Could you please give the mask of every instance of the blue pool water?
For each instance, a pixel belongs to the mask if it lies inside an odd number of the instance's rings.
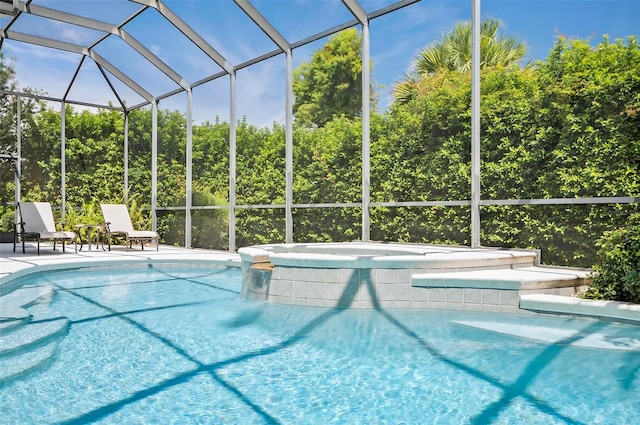
[[[61,338],[54,359],[27,375],[0,384],[0,423],[5,424],[386,424],[640,424],[640,328],[580,320],[465,312],[327,309],[258,303],[240,300],[241,271],[224,268],[184,268],[164,266],[147,268],[83,270],[51,273],[28,280],[24,284],[51,285],[56,291],[48,306],[72,321],[67,335]],[[616,349],[591,348],[601,341]],[[551,345],[541,340],[559,341]]]

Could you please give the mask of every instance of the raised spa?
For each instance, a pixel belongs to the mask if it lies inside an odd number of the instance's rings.
[[[520,313],[519,303],[521,294],[539,294],[568,295],[579,291],[588,281],[588,270],[580,270],[539,266],[538,252],[530,250],[477,249],[455,246],[373,243],[276,244],[239,248],[242,264],[243,277],[242,293],[249,298],[284,304],[354,308],[406,308],[467,310]]]

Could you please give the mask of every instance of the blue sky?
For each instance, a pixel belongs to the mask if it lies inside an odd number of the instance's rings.
[[[506,34],[521,38],[529,48],[528,59],[535,60],[546,58],[558,35],[574,38],[591,38],[593,46],[601,41],[603,34],[609,34],[612,39],[640,34],[640,0],[484,0],[481,4],[481,16],[501,19]],[[438,38],[458,21],[471,19],[471,0],[423,1],[371,21],[371,55],[374,65],[374,79],[379,85],[379,107],[383,110],[389,103],[392,84],[402,76],[419,50]],[[166,5],[197,31],[234,66],[275,49],[274,45],[231,0],[165,0]],[[148,10],[123,28],[191,83],[221,70],[191,44],[155,11]],[[238,117],[245,115],[250,123],[262,126],[284,121],[284,83],[285,61],[282,55],[237,72]],[[353,19],[339,0],[252,0],[253,4],[290,43]],[[63,97],[80,61],[79,55],[5,39],[3,50],[7,56],[14,58],[20,86],[37,87],[56,97]],[[155,96],[177,89],[177,85],[145,61],[121,40],[112,36],[95,48],[99,54],[132,77]],[[31,4],[54,8],[116,25],[139,8],[139,4],[123,0],[34,0]],[[96,41],[101,34],[95,31],[31,16],[17,22],[12,29],[75,44],[88,45]],[[198,123],[218,117],[229,120],[229,78],[224,77],[194,89],[194,120]],[[70,92],[70,98],[97,103],[117,100],[90,59],[85,61]],[[324,45],[325,39],[294,50],[294,67]],[[180,94],[161,101],[160,107],[186,112],[186,95]],[[114,85],[129,105],[139,104],[143,99],[114,78]],[[364,0],[360,2],[367,13],[394,3],[388,0]],[[8,22],[5,17],[0,23],[3,27]]]

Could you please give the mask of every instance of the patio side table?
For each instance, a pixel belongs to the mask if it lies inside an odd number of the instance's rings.
[[[96,249],[98,249],[99,245],[101,246],[103,251],[105,251],[104,244],[103,230],[105,229],[105,224],[78,224],[74,227],[77,229],[77,235],[80,241],[80,246],[79,251],[81,251],[84,244],[82,236],[82,229],[87,229],[87,234],[88,252],[91,252],[92,240],[92,231],[95,230],[96,232]]]

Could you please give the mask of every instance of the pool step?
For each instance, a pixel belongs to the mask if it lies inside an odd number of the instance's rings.
[[[11,292],[0,297],[0,335],[6,334],[15,328],[29,322],[30,315],[26,308],[37,303],[47,302],[51,299],[53,292],[52,288],[47,286],[25,286],[14,290]]]
[[[57,340],[33,349],[18,356],[5,359],[1,355],[0,357],[3,366],[0,369],[0,382],[21,376],[41,366],[50,360],[53,356],[59,344]]]
[[[19,326],[23,325],[29,321],[30,315],[26,308],[38,303],[46,303],[51,299],[53,292],[52,288],[47,286],[25,286],[14,290],[11,292],[0,297],[0,336]]]
[[[412,274],[412,286],[416,287],[439,288],[470,288],[526,291],[547,290],[558,288],[573,288],[587,285],[589,281],[589,270],[557,267],[530,266],[530,267],[511,268],[438,273]]]
[[[50,300],[52,293],[50,288],[25,287],[17,290],[0,298],[0,302],[2,306],[2,318],[0,330],[0,382],[20,376],[46,363],[55,353],[60,341],[67,334],[69,326],[69,320],[41,302]],[[11,300],[12,304],[8,304],[6,300]],[[28,307],[20,307],[21,304]]]
[[[24,324],[29,321],[31,316],[27,310],[21,307],[7,305],[0,303],[0,335],[2,335],[9,332],[13,329]]]
[[[520,308],[534,311],[578,315],[584,315],[598,317],[606,317],[616,319],[626,320],[640,325],[640,305],[626,302],[598,300],[584,299],[573,297],[566,297],[544,294],[530,294],[528,295],[522,295],[520,301]]]
[[[66,334],[69,326],[69,320],[65,317],[60,316],[48,309],[39,307],[41,308],[34,308],[29,311],[31,315],[31,320],[27,323],[17,327],[13,331],[0,336],[0,358],[17,355],[24,351],[28,351],[30,348],[46,344],[50,341]]]
[[[37,303],[48,303],[51,299],[53,295],[53,289],[49,286],[23,286],[7,294],[0,296],[0,306],[2,309],[0,314],[4,317],[8,315],[6,309],[12,307],[28,307]]]

